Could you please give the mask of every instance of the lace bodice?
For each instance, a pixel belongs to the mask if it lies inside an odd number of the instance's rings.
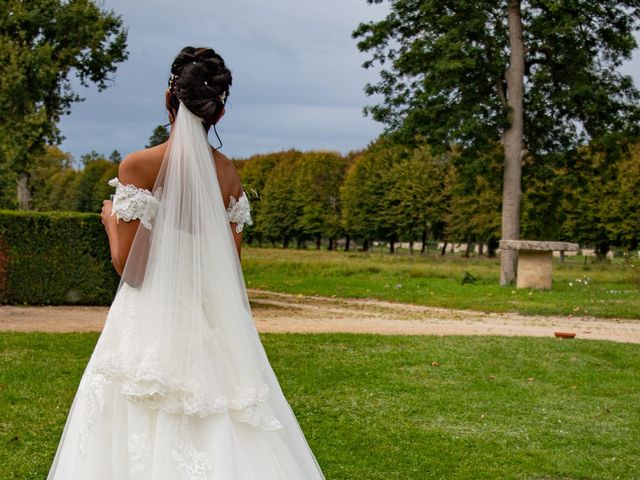
[[[122,183],[115,177],[107,183],[116,188],[113,200],[112,215],[115,215],[117,220],[131,221],[138,219],[144,227],[150,229],[159,207],[162,193],[160,188],[154,193],[146,189],[140,188],[134,185]],[[244,191],[238,199],[231,196],[226,212],[229,223],[236,223],[235,231],[241,233],[245,225],[252,225],[253,223],[250,212],[250,204],[247,196]]]

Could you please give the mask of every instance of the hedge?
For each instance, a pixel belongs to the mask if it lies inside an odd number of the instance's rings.
[[[110,261],[108,241],[99,214],[68,212],[37,212],[0,210],[0,304],[60,305],[76,304],[91,305],[110,305],[120,280]]]

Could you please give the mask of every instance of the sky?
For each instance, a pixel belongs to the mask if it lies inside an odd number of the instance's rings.
[[[176,54],[186,45],[212,47],[222,55],[233,76],[233,84],[224,116],[217,128],[224,145],[222,152],[232,158],[245,158],[256,153],[264,153],[286,149],[348,151],[364,148],[382,132],[382,126],[362,114],[363,107],[372,101],[363,93],[364,84],[376,80],[375,72],[363,69],[361,65],[368,56],[359,52],[351,33],[359,23],[383,18],[388,8],[384,5],[368,5],[365,0],[191,0],[187,2],[160,0],[104,0],[104,8],[121,15],[128,30],[129,59],[119,65],[111,86],[102,92],[74,84],[85,101],[73,105],[71,114],[62,118],[60,126],[64,138],[61,149],[71,152],[76,159],[92,150],[108,155],[115,149],[123,155],[145,147],[155,125],[168,123],[164,98],[170,66]]]
[[[349,151],[364,148],[381,133],[383,126],[362,115],[363,106],[376,102],[362,92],[366,82],[376,82],[376,72],[360,66],[369,56],[359,52],[351,33],[359,23],[384,18],[389,8],[385,5],[369,5],[363,0],[190,0],[186,2],[162,0],[104,0],[104,7],[121,15],[129,31],[128,41],[129,59],[120,65],[113,79],[113,85],[100,93],[94,88],[75,87],[86,100],[73,105],[71,114],[63,118],[60,125],[64,140],[61,149],[71,152],[76,159],[92,150],[108,155],[115,149],[123,155],[145,147],[155,125],[168,123],[164,98],[170,66],[176,54],[186,45],[211,47],[221,54],[233,75],[233,84],[224,117],[217,128],[224,145],[222,151],[231,158],[245,158],[253,154],[271,152],[285,149]],[[637,50],[633,59],[624,66],[623,72],[634,77],[636,85],[640,87],[640,55]]]

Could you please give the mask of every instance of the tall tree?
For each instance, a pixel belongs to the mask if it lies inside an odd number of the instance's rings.
[[[391,11],[385,19],[359,25],[353,34],[360,50],[373,53],[364,68],[380,65],[380,82],[365,86],[366,93],[383,97],[380,104],[366,107],[365,111],[405,142],[415,142],[417,137],[424,137],[430,145],[443,148],[459,145],[470,160],[499,140],[503,142],[504,168],[502,238],[518,238],[521,188],[520,165],[525,149],[535,155],[547,154],[572,148],[608,131],[636,129],[638,122],[638,93],[630,77],[618,73],[622,62],[629,59],[636,45],[634,36],[640,16],[640,0],[575,0],[569,1],[545,0],[389,0]],[[515,263],[512,255],[502,257],[501,284],[510,283],[515,277]],[[371,5],[385,0],[367,0]]]
[[[385,215],[387,223],[393,226],[399,238],[409,240],[409,249],[412,254],[415,240],[419,238],[422,243],[422,252],[426,251],[426,245],[429,235],[436,233],[437,226],[443,222],[446,205],[444,197],[446,171],[449,160],[447,155],[434,155],[428,146],[422,145],[416,148],[407,157],[402,158],[392,165],[388,173],[390,177],[390,188],[385,192],[386,208]]]
[[[154,146],[159,145],[167,141],[170,135],[168,129],[163,125],[159,125],[154,128],[151,137],[150,135],[149,141],[145,148],[149,148]]]
[[[278,152],[267,154],[258,154],[243,160],[234,160],[241,178],[244,190],[247,194],[251,203],[251,213],[253,220],[253,226],[244,227],[249,241],[256,239],[260,245],[266,237],[265,229],[270,230],[271,228],[269,222],[263,222],[262,203],[266,183],[271,171],[272,171],[282,158],[288,157],[293,158],[299,158],[300,152],[293,150],[288,151]]]
[[[72,89],[71,76],[75,75],[83,86],[94,83],[100,91],[108,87],[117,64],[127,59],[126,45],[127,33],[119,16],[102,8],[98,2],[91,0],[6,0],[0,4],[0,109],[0,170],[13,172],[18,182],[18,207],[28,208],[30,199],[29,174],[30,161],[41,151],[45,143],[56,144],[62,139],[57,125],[61,116],[69,113],[72,104],[83,99]]]
[[[301,158],[296,179],[296,196],[302,210],[298,220],[298,225],[302,234],[316,239],[317,248],[320,248],[322,237],[327,237],[329,241],[329,249],[333,249],[336,241],[341,232],[341,223],[339,189],[343,181],[347,164],[340,154],[332,152],[305,152]]]
[[[411,154],[409,150],[397,145],[385,138],[381,138],[356,157],[354,162],[346,173],[345,180],[340,190],[344,231],[349,235],[363,240],[363,249],[370,248],[374,239],[383,239],[388,240],[393,244],[397,235],[397,227],[390,220],[388,213],[389,197],[386,193],[393,187],[393,179],[390,173],[393,164]]]
[[[273,242],[281,240],[285,249],[291,240],[300,237],[301,232],[298,225],[298,218],[301,213],[301,207],[296,194],[296,179],[302,153],[294,151],[284,152],[277,164],[269,173],[266,179],[261,197],[261,206],[260,215],[261,229],[265,236]]]

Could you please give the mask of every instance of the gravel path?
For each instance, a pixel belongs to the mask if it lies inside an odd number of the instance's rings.
[[[640,320],[614,319],[598,319],[590,317],[532,316],[513,313],[487,313],[465,310],[456,310],[366,299],[351,299],[287,294],[250,289],[249,293],[254,319],[259,332],[300,332],[304,333],[337,332],[420,335],[495,335],[518,336],[553,336],[556,331],[576,333],[576,339],[604,339],[622,342],[640,343]],[[108,307],[36,307],[0,306],[0,331],[85,332],[102,330]]]

